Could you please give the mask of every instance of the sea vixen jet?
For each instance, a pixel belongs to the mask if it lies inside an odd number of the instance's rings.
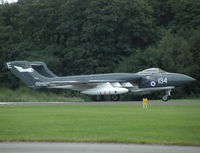
[[[17,61],[6,62],[6,67],[19,78],[28,86],[32,88],[56,88],[69,89],[73,90],[78,91],[83,94],[92,95],[98,96],[96,98],[101,98],[102,96],[109,95],[111,96],[111,100],[116,101],[120,99],[120,94],[130,93],[135,94],[146,94],[162,90],[166,91],[166,94],[162,98],[163,101],[167,101],[170,95],[170,93],[173,88],[181,86],[189,83],[195,80],[195,79],[189,76],[183,74],[175,73],[170,73],[162,70],[158,68],[151,68],[135,73],[113,73],[99,74],[83,75],[69,76],[61,77],[57,76],[47,68],[46,63],[41,62]]]

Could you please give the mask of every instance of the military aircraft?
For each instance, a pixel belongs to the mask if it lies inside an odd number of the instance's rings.
[[[83,94],[92,95],[97,97],[97,100],[101,100],[102,96],[110,95],[112,101],[118,101],[120,98],[120,94],[131,93],[136,95],[140,95],[147,94],[157,91],[163,90],[166,94],[162,98],[163,101],[167,101],[169,98],[171,90],[175,88],[189,83],[195,80],[195,79],[189,76],[183,74],[175,73],[170,73],[162,70],[158,68],[151,68],[135,73],[113,73],[101,74],[81,75],[61,77],[57,76],[47,68],[46,64],[42,62],[17,61],[16,61],[6,62],[6,67],[19,78],[28,86],[32,88],[56,88],[69,89],[73,90],[78,91]]]

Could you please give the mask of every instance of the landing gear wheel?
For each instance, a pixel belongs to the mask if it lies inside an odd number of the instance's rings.
[[[169,97],[170,96],[166,95],[162,97],[162,100],[166,102],[167,100],[168,102]]]
[[[168,101],[171,94],[171,89],[167,90],[166,91],[166,96],[165,94],[162,98],[162,100],[166,102],[167,101]]]
[[[111,100],[114,101],[119,101],[120,97],[120,95],[111,95]]]

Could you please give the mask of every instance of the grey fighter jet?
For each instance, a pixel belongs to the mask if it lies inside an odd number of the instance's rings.
[[[162,90],[167,92],[162,98],[163,101],[167,101],[170,95],[170,93],[173,88],[181,86],[190,83],[196,79],[189,76],[182,74],[174,73],[170,73],[162,70],[158,68],[151,68],[135,73],[113,73],[101,74],[81,75],[61,77],[57,76],[47,68],[46,64],[42,62],[15,61],[5,63],[6,67],[19,78],[28,86],[32,88],[56,88],[69,89],[73,90],[78,91],[83,94],[91,95],[95,96],[99,99],[106,95],[110,95],[112,101],[118,101],[120,98],[120,94],[131,93],[137,95],[149,94],[155,91],[159,91]]]

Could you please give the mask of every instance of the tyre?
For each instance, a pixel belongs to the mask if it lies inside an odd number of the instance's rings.
[[[120,95],[111,95],[111,100],[114,101],[119,101],[120,97]]]
[[[169,98],[168,95],[166,95],[162,97],[162,101],[166,101],[164,102],[168,101]]]

